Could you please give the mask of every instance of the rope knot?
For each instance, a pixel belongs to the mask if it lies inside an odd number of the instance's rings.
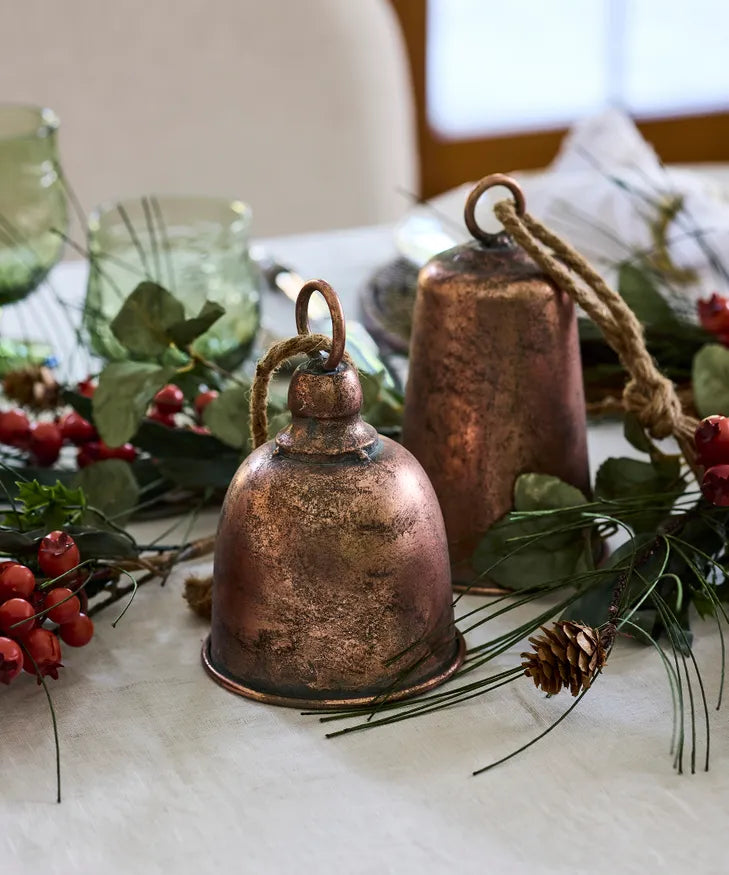
[[[656,372],[648,380],[644,377],[640,380],[633,378],[628,381],[624,389],[623,398],[625,408],[635,414],[641,424],[654,439],[661,439],[677,434],[684,418],[681,402],[677,396],[672,381]]]

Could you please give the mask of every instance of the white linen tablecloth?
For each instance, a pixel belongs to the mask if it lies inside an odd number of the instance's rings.
[[[575,873],[726,873],[729,869],[726,826],[729,801],[729,740],[726,712],[712,712],[712,771],[679,776],[670,769],[671,701],[664,670],[654,650],[625,642],[616,649],[603,675],[575,712],[548,737],[512,761],[477,778],[470,773],[534,737],[573,701],[564,694],[547,701],[527,679],[438,714],[328,741],[318,719],[240,699],[217,686],[203,672],[198,654],[207,626],[188,610],[180,595],[186,573],[211,567],[206,562],[178,569],[163,589],[156,582],[143,586],[125,619],[113,630],[114,608],[97,616],[96,635],[89,647],[63,650],[66,666],[52,688],[61,739],[64,800],[56,806],[51,725],[44,694],[27,675],[0,691],[0,874],[59,875],[110,873]],[[368,229],[268,242],[272,252],[307,276],[324,276],[339,290],[350,313],[355,291],[371,268],[393,253],[387,229]],[[719,641],[714,624],[696,622],[696,654],[713,704],[719,684]],[[603,425],[590,429],[592,466],[606,456],[629,452],[616,427]],[[494,621],[470,640],[473,644],[506,630],[507,622]],[[215,513],[200,518],[195,535],[214,532]],[[140,539],[162,529],[166,522],[137,526]],[[514,664],[521,646],[496,661],[501,669]],[[79,278],[78,268],[61,268],[59,282]],[[483,601],[469,596],[458,607],[464,613]],[[293,329],[292,307],[282,310]],[[696,723],[703,751],[702,720]],[[521,609],[508,624],[528,615]]]

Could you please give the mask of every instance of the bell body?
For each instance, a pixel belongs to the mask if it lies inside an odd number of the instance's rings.
[[[521,472],[553,474],[587,492],[589,488],[585,408],[576,319],[571,298],[557,290],[536,264],[503,233],[488,244],[475,240],[435,256],[420,272],[414,315],[402,441],[423,466],[432,481],[444,515],[456,583],[473,582],[469,560],[482,534],[512,507],[514,482]]]
[[[367,702],[385,692],[398,699],[434,686],[455,671],[462,658],[462,646],[454,631],[447,542],[441,512],[430,482],[419,464],[403,447],[377,433],[360,419],[361,391],[356,373],[349,365],[340,365],[335,373],[323,372],[319,361],[310,361],[295,373],[289,393],[292,424],[245,459],[228,490],[220,520],[215,554],[212,627],[206,665],[219,682],[244,695],[278,704],[327,708]]]

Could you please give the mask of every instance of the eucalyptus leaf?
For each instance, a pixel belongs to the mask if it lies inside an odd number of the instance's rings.
[[[514,506],[516,511],[532,511],[575,507],[587,503],[585,495],[577,488],[565,482],[554,476],[534,473],[521,474],[517,479],[514,490]]]
[[[151,281],[144,281],[139,284],[127,298],[111,324],[111,331],[117,339],[132,355],[147,358],[154,358],[161,355],[169,345],[170,339],[168,332],[171,327],[184,321],[184,308],[182,303],[163,287]]]
[[[625,414],[624,421],[624,437],[634,448],[649,455],[653,454],[656,449],[637,417],[633,412],[629,411]]]
[[[625,262],[619,266],[618,279],[618,290],[625,301],[641,322],[645,324],[672,323],[677,320],[670,306],[660,293],[656,284],[654,273],[646,266],[629,262]]]
[[[185,348],[205,332],[225,314],[225,310],[220,304],[207,300],[196,317],[178,322],[170,326],[166,334],[178,347]]]
[[[206,406],[203,413],[203,421],[214,436],[230,447],[241,449],[247,446],[250,434],[249,423],[249,413],[250,387],[235,385],[225,390],[215,399]]]
[[[75,482],[85,495],[89,505],[96,508],[119,524],[125,524],[139,499],[139,488],[129,463],[115,458],[98,462],[81,469],[78,473]]]
[[[156,392],[166,384],[174,373],[173,369],[151,363],[126,361],[109,363],[100,375],[99,383],[92,400],[93,421],[101,437],[108,445],[113,447],[122,445],[134,436]]]
[[[513,590],[527,589],[560,578],[566,578],[588,570],[593,566],[590,535],[591,525],[588,521],[584,527],[565,531],[563,526],[579,518],[580,506],[586,503],[585,496],[577,489],[553,476],[538,474],[524,474],[518,478],[515,487],[515,505],[517,510],[532,511],[575,508],[575,515],[571,520],[569,515],[560,516],[559,523],[551,517],[534,517],[517,520],[509,513],[492,526],[480,541],[472,557],[472,564],[477,573],[485,574],[496,583]]]
[[[701,417],[714,414],[729,415],[729,349],[719,344],[705,344],[696,354],[693,360],[692,374],[694,401],[696,407]]]
[[[632,527],[635,532],[654,531],[669,514],[676,500],[684,491],[687,484],[682,477],[679,457],[657,454],[651,463],[625,457],[607,459],[598,470],[595,482],[595,497],[612,501],[628,498],[645,498],[645,511],[631,510],[630,514],[623,514],[616,508],[612,514]]]

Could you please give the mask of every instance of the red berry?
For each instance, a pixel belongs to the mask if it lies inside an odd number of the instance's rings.
[[[168,384],[158,391],[154,397],[155,404],[159,411],[164,414],[173,414],[178,413],[182,410],[184,402],[184,395],[181,389],[177,386],[172,384]]]
[[[87,379],[80,381],[77,386],[77,391],[82,395],[89,398],[93,397],[96,387],[92,382],[91,378],[87,378]]]
[[[47,615],[50,620],[55,623],[62,624],[68,623],[75,619],[80,614],[81,606],[79,598],[69,589],[65,587],[58,587],[49,591],[45,598],[45,608],[49,610]]]
[[[68,623],[61,625],[59,629],[59,634],[63,642],[70,646],[77,647],[85,646],[92,638],[94,630],[93,621],[85,614],[80,614],[77,618]]]
[[[704,496],[708,501],[717,506],[724,507],[729,506],[729,464],[720,464],[706,469],[702,483],[702,491]]]
[[[4,567],[0,573],[0,601],[16,598],[29,599],[36,585],[36,579],[31,569],[18,563],[12,562]]]
[[[62,667],[61,658],[61,650],[58,638],[52,631],[42,628],[35,628],[28,635],[24,643],[27,653],[25,653],[23,667],[26,672],[33,674],[39,674],[43,676],[50,676],[54,679],[58,679],[58,669]]]
[[[109,447],[104,442],[100,442],[99,451],[99,457],[101,460],[112,459],[119,459],[131,463],[136,459],[137,451],[135,447],[130,442],[117,447]]]
[[[63,442],[63,438],[60,429],[55,423],[47,422],[41,422],[31,425],[29,447],[31,454],[37,463],[42,466],[51,466],[58,458]]]
[[[148,418],[170,428],[175,428],[175,422],[174,415],[169,413],[165,413],[156,407],[152,407],[152,408],[148,415]]]
[[[208,390],[197,395],[194,402],[194,406],[198,417],[202,417],[204,409],[214,400],[220,395],[216,390]]]
[[[729,463],[729,418],[718,415],[712,415],[702,420],[695,431],[694,440],[696,450],[701,464],[707,467],[724,463]]]
[[[77,465],[79,469],[84,468],[89,465],[100,460],[100,442],[96,441],[90,441],[90,442],[81,446],[78,451],[77,456]]]
[[[92,423],[91,423],[75,411],[68,413],[61,418],[58,425],[62,435],[63,439],[77,445],[81,445],[96,439],[97,433]]]
[[[20,674],[23,666],[23,654],[21,648],[17,642],[6,637],[0,637],[0,682],[7,685],[16,677]]]
[[[0,605],[0,631],[11,637],[18,639],[27,635],[35,626],[34,621],[30,619],[36,613],[32,604],[24,598],[11,598]]]
[[[26,448],[30,433],[30,424],[28,418],[24,412],[16,409],[0,413],[0,442],[15,447]]]
[[[717,335],[726,335],[729,331],[729,299],[717,294],[712,294],[711,298],[698,301],[697,306],[699,318],[702,326],[707,332]]]
[[[56,530],[43,537],[38,550],[38,563],[44,574],[52,578],[56,578],[75,568],[80,563],[80,555],[78,547],[72,537],[65,532]]]

